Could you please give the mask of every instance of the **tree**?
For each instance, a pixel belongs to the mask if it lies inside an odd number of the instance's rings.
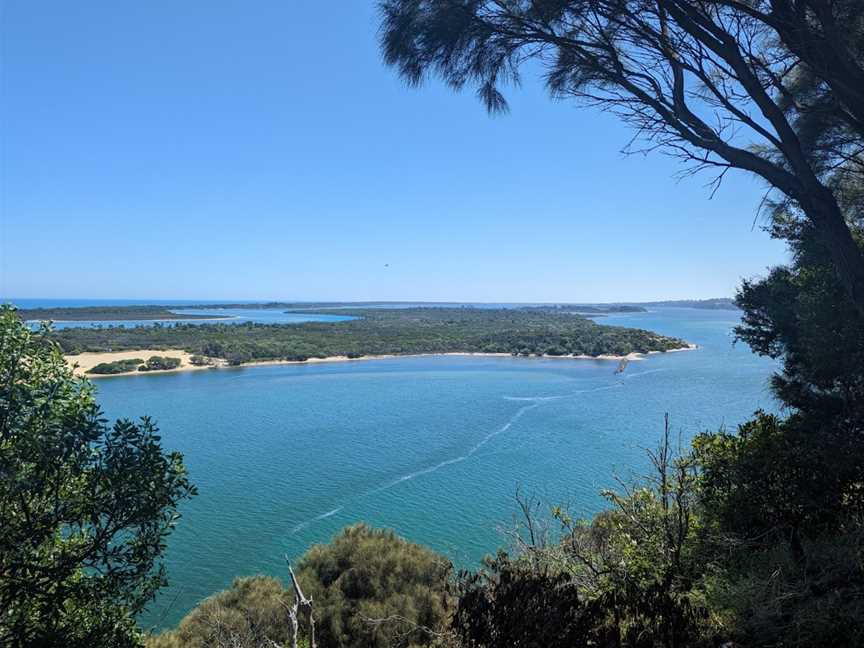
[[[236,579],[232,587],[205,600],[182,620],[178,628],[150,638],[148,648],[211,647],[275,648],[292,645],[294,622],[300,623],[300,645],[307,646],[312,642],[309,625],[314,621],[317,645],[328,648],[348,646],[360,648],[437,645],[449,618],[451,601],[447,590],[451,567],[447,560],[429,549],[402,539],[389,530],[373,529],[362,524],[344,528],[329,544],[312,546],[299,560],[296,578],[289,564],[293,592],[286,589],[275,579],[263,576]],[[304,599],[297,608],[292,604]]]
[[[800,210],[829,254],[835,270],[854,307],[864,314],[864,255],[854,241],[843,214],[850,206],[832,186],[838,172],[861,178],[864,171],[864,5],[858,0],[383,0],[381,42],[385,62],[396,67],[403,78],[416,86],[435,73],[456,90],[472,84],[490,112],[508,109],[501,87],[519,83],[522,66],[534,59],[546,66],[546,83],[553,96],[581,100],[612,111],[634,127],[646,150],[661,149],[693,164],[691,170],[717,169],[717,184],[729,169],[741,169],[757,175]]]
[[[244,648],[273,648],[277,646],[288,646],[291,630],[287,610],[291,603],[292,596],[277,579],[265,576],[256,576],[235,579],[231,587],[204,600],[183,619],[178,628],[149,638],[147,642],[148,648],[233,648],[238,645]]]
[[[743,644],[806,646],[859,646],[864,640],[864,498],[860,497],[864,474],[864,320],[834,274],[830,259],[810,224],[791,215],[782,203],[773,209],[774,235],[790,241],[793,258],[788,266],[774,268],[765,279],[744,282],[737,299],[744,315],[736,334],[758,353],[781,360],[781,370],[772,377],[773,392],[788,409],[786,418],[760,413],[733,433],[701,434],[693,443],[700,469],[700,489],[706,550],[717,568],[711,598],[714,609],[731,618]],[[854,238],[861,240],[860,214],[852,211],[845,214]],[[864,185],[837,185],[843,195],[855,195]]]
[[[449,615],[447,584],[451,569],[449,561],[429,549],[406,541],[388,530],[372,529],[362,524],[344,528],[329,544],[312,546],[298,562],[297,576],[306,595],[314,601],[316,624],[320,645],[335,648],[382,648],[393,645],[415,646],[430,645]]]
[[[165,548],[165,540],[177,519],[177,504],[196,493],[190,483],[180,454],[163,452],[155,424],[145,416],[139,423],[119,419],[110,428],[96,403],[91,383],[73,376],[56,344],[49,340],[47,327],[34,332],[19,321],[12,307],[0,308],[0,542],[0,646],[132,646],[141,641],[133,619],[165,581],[165,571],[158,561]]]

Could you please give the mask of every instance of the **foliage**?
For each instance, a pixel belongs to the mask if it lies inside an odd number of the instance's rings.
[[[378,530],[359,524],[343,529],[329,544],[312,546],[299,561],[297,574],[305,596],[312,599],[319,645],[330,648],[349,647],[362,648],[433,645],[448,619],[450,602],[446,591],[452,566],[445,558],[422,546],[408,542],[388,530]],[[295,596],[272,577],[258,576],[236,580],[231,588],[207,599],[185,617],[177,629],[149,638],[148,648],[241,646],[245,648],[272,647],[271,641],[286,647],[290,636],[288,609]]]
[[[704,553],[714,567],[707,587],[709,603],[745,645],[822,646],[860,646],[864,638],[864,527],[862,513],[860,444],[846,443],[849,452],[839,454],[834,427],[812,430],[797,413],[785,419],[759,412],[754,419],[740,426],[737,434],[720,433],[700,435],[694,442],[695,454],[701,468],[700,489],[704,521]]]
[[[179,367],[182,363],[180,358],[164,356],[151,356],[146,363],[138,367],[138,371],[147,372],[145,371],[168,370]]]
[[[199,355],[192,355],[189,360],[193,366],[208,366],[213,364],[213,360],[205,356]]]
[[[710,645],[719,632],[706,609],[701,581],[703,571],[698,533],[699,528],[695,465],[691,456],[674,456],[670,448],[668,428],[658,451],[650,453],[654,470],[643,482],[633,487],[622,484],[623,492],[604,492],[612,507],[598,514],[591,522],[573,520],[563,509],[554,510],[564,532],[559,541],[550,544],[547,533],[541,533],[535,516],[537,507],[519,500],[526,520],[516,534],[518,554],[515,560],[501,551],[496,558],[487,560],[486,569],[478,574],[462,574],[454,628],[467,646],[488,647],[503,645],[538,646],[606,645],[634,647]]]
[[[184,618],[176,629],[148,638],[146,648],[273,648],[274,644],[287,646],[290,636],[290,625],[286,608],[290,605],[292,596],[277,579],[265,576],[256,576],[235,579],[231,588],[216,594],[202,602]]]
[[[549,648],[567,648],[584,644],[595,637],[601,611],[582,599],[579,588],[566,572],[550,570],[547,566],[541,569],[531,569],[522,561],[512,560],[506,552],[499,551],[496,557],[485,559],[485,569],[475,573],[462,572],[457,588],[458,603],[453,622],[454,630],[465,646],[480,648],[506,645],[515,648],[543,646]]]
[[[74,377],[56,345],[48,339],[48,330],[31,331],[8,306],[0,309],[0,520],[0,644],[11,646],[136,646],[139,637],[132,618],[165,582],[165,573],[158,561],[165,548],[165,540],[177,518],[177,504],[194,493],[179,453],[164,453],[154,423],[145,417],[138,423],[120,419],[111,427],[102,417],[89,382]]]
[[[87,371],[87,373],[98,374],[113,374],[124,373],[136,370],[144,361],[142,358],[133,358],[104,363],[99,363]]]
[[[448,615],[447,582],[452,569],[448,560],[424,547],[408,542],[388,530],[378,530],[359,524],[344,529],[329,544],[313,546],[299,561],[297,574],[306,596],[313,600],[318,634],[322,646],[352,648],[431,645]]]
[[[624,355],[631,352],[666,351],[686,347],[686,342],[642,330],[600,325],[571,313],[552,309],[412,308],[400,309],[345,310],[342,314],[358,316],[356,320],[337,322],[309,322],[285,325],[241,324],[218,324],[96,329],[64,329],[53,334],[66,352],[176,348],[211,358],[222,358],[235,365],[250,361],[275,359],[303,361],[321,357],[462,352],[521,354]]]
[[[791,242],[792,264],[773,269],[764,280],[744,282],[737,299],[745,314],[736,334],[758,353],[782,360],[782,370],[771,379],[774,393],[789,410],[785,418],[760,413],[733,433],[701,434],[693,444],[701,471],[700,486],[705,526],[705,550],[714,567],[708,587],[710,604],[735,630],[737,639],[748,645],[821,646],[858,646],[864,642],[864,466],[864,320],[840,282],[825,246],[812,227],[781,204],[774,209],[774,235]],[[846,216],[856,240],[861,240],[861,212],[853,209]],[[844,187],[841,193],[854,196],[853,187]]]

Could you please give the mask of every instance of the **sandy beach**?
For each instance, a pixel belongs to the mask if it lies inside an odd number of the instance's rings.
[[[124,376],[135,376],[205,370],[224,368],[229,366],[224,359],[212,358],[212,364],[201,366],[191,364],[191,354],[185,351],[144,349],[144,350],[113,352],[88,352],[64,357],[77,375],[92,378],[110,378]],[[442,353],[370,355],[353,358],[345,356],[333,356],[325,358],[311,358],[305,361],[291,360],[265,360],[245,363],[238,368],[273,365],[366,361],[405,357],[420,357],[441,356],[514,357],[509,353],[455,352]],[[143,372],[133,371],[114,374],[89,374],[88,370],[101,363],[137,358],[147,359],[154,355],[173,357],[181,360],[181,365],[174,369]],[[665,351],[651,351],[646,354],[636,352],[625,355],[566,355],[558,356],[546,355],[529,357],[547,359],[570,360],[619,361],[623,359],[630,361],[640,361],[648,355],[694,350],[698,346],[691,343],[689,347]]]
[[[144,350],[113,352],[87,352],[76,355],[67,355],[63,357],[72,368],[75,374],[81,376],[85,375],[89,378],[104,378],[117,376],[144,375],[185,371],[210,369],[214,366],[196,366],[190,362],[191,354],[185,351],[175,350],[166,350],[144,349]],[[179,358],[182,364],[176,369],[141,372],[134,371],[115,374],[90,374],[86,372],[98,364],[139,358],[145,361],[152,356]],[[223,365],[225,361],[220,361]]]

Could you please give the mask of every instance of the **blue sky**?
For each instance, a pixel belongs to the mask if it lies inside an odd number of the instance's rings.
[[[536,78],[509,94],[511,114],[491,119],[470,91],[458,95],[434,81],[419,90],[409,89],[379,60],[375,3],[256,0],[47,3],[29,0],[2,2],[2,193],[0,233],[0,296],[11,297],[521,301],[620,301],[731,295],[741,278],[759,275],[785,258],[784,248],[753,224],[763,187],[746,175],[730,175],[711,201],[707,175],[676,181],[679,163],[662,156],[623,156],[620,151],[632,134],[609,114],[550,100]]]

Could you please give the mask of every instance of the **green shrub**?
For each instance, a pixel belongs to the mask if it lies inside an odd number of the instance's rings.
[[[313,599],[321,646],[348,648],[385,647],[397,644],[419,646],[432,644],[434,637],[431,631],[438,632],[449,619],[450,601],[447,588],[452,569],[448,560],[427,548],[404,540],[390,530],[371,529],[363,523],[343,529],[329,544],[313,546],[298,563],[298,576],[306,596]]]
[[[175,357],[159,356],[151,356],[146,363],[138,367],[138,370],[144,372],[158,370],[168,370],[178,368],[181,364],[181,360]]]
[[[105,375],[124,373],[134,371],[145,361],[139,358],[134,358],[98,364],[87,371],[87,373]]]
[[[201,603],[184,618],[175,630],[150,637],[147,642],[147,648],[197,648],[229,646],[240,646],[244,648],[271,647],[274,641],[277,645],[288,646],[290,637],[290,624],[286,606],[290,606],[293,598],[277,579],[266,576],[236,578],[230,588],[208,598]]]
[[[449,623],[450,601],[447,590],[451,569],[449,561],[427,548],[404,540],[391,531],[373,529],[359,524],[344,529],[329,544],[313,546],[297,563],[297,576],[306,597],[312,599],[319,646],[323,648],[382,648],[392,646],[422,646],[434,644],[436,635]],[[207,599],[186,616],[176,629],[150,638],[147,648],[194,648],[215,646],[272,647],[272,641],[284,646],[290,645],[290,625],[287,608],[294,600],[293,590],[286,589],[275,579],[264,576],[236,579],[231,588]],[[309,637],[301,615],[300,638]]]

